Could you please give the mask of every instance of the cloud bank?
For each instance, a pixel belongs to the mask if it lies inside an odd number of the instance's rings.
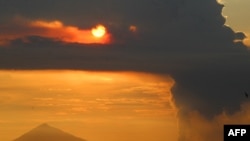
[[[225,19],[221,14],[223,6],[215,0],[205,0],[201,1],[195,0],[167,0],[163,1],[159,0],[149,1],[138,0],[133,2],[112,0],[103,2],[98,0],[87,2],[76,0],[73,2],[54,0],[49,6],[47,1],[39,1],[40,6],[36,9],[37,4],[33,2],[19,2],[7,1],[1,0],[1,6],[7,7],[14,4],[19,4],[9,9],[3,8],[8,14],[3,15],[6,19],[17,13],[21,15],[35,20],[41,17],[49,19],[57,19],[80,27],[84,27],[91,23],[101,22],[107,25],[115,41],[120,41],[110,45],[90,45],[75,43],[65,43],[64,40],[56,41],[51,39],[51,36],[42,37],[38,35],[28,34],[24,40],[20,38],[13,39],[8,46],[4,46],[0,48],[1,52],[0,67],[3,69],[73,69],[96,70],[110,70],[115,71],[124,70],[139,71],[170,74],[176,82],[173,90],[175,102],[180,110],[179,115],[180,123],[180,141],[188,141],[192,139],[187,136],[187,130],[191,132],[195,129],[186,129],[193,124],[193,119],[204,117],[204,121],[211,120],[215,117],[224,112],[230,115],[239,110],[241,103],[248,100],[244,97],[244,91],[250,91],[249,85],[250,57],[249,53],[243,42],[245,35],[239,32],[235,32],[229,27],[225,25]],[[127,30],[130,25],[135,25],[138,29],[136,35]],[[33,5],[25,10],[26,4]],[[194,115],[190,116],[194,112],[199,113],[199,116]],[[101,5],[98,9],[96,5]],[[84,17],[85,22],[81,21]],[[46,6],[46,10],[42,9]]]

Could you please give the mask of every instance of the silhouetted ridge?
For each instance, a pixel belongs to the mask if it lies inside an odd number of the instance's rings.
[[[28,132],[13,141],[87,141],[85,140],[74,136],[61,130],[51,126],[45,123],[40,125]]]

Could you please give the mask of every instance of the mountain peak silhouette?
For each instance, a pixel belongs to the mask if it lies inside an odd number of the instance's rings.
[[[46,123],[44,123],[40,125],[36,128],[50,128],[50,126]]]
[[[24,134],[18,138],[12,141],[87,141],[85,140],[80,138],[65,132],[57,128],[51,126],[45,123],[40,125],[28,132]]]

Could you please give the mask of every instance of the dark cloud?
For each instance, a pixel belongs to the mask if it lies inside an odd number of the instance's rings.
[[[248,50],[241,42],[246,36],[242,33],[236,33],[229,27],[224,25],[225,19],[221,13],[223,6],[215,0],[164,0],[158,0],[117,1],[113,0],[103,1],[96,0],[87,2],[78,0],[70,1],[25,1],[4,0],[0,1],[1,16],[11,19],[13,16],[18,15],[33,19],[57,19],[80,27],[99,22],[106,23],[115,40],[120,40],[124,41],[109,45],[102,45],[94,44],[90,45],[66,43],[43,37],[33,36],[13,40],[8,46],[0,48],[0,67],[3,69],[76,69],[99,70],[124,70],[141,71],[170,74],[176,82],[173,92],[175,101],[180,110],[179,116],[181,121],[187,126],[191,124],[187,118],[190,111],[197,111],[207,118],[211,118],[223,111],[231,113],[239,109],[239,105],[245,100],[244,91],[250,91],[249,85],[250,79],[248,75],[250,71],[250,56]],[[131,38],[132,34],[127,31],[128,26],[132,24],[138,26],[138,38]],[[185,135],[181,135],[182,141],[189,140]],[[1,19],[1,23],[6,22]]]

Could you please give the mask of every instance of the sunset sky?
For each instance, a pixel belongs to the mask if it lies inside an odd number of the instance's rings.
[[[250,101],[244,96],[244,92],[250,93],[250,56],[249,47],[250,25],[249,12],[250,0],[220,0],[221,5],[215,0],[136,0],[132,2],[124,0],[93,0],[89,1],[75,0],[68,1],[64,0],[0,0],[0,141],[11,141],[40,124],[46,123],[90,141],[212,141],[221,141],[223,136],[223,123],[248,124],[250,120]]]
[[[223,13],[227,18],[226,24],[227,24],[231,27],[236,31],[240,31],[245,33],[248,37],[250,36],[250,20],[248,17],[249,10],[248,5],[249,7],[250,3],[248,0],[223,0],[223,4],[224,3],[226,7],[224,8]],[[250,46],[250,42],[249,38],[247,40],[246,38],[245,43],[249,46]]]
[[[118,140],[125,141],[129,140],[133,141],[140,140],[161,140],[165,139],[177,140],[177,122],[176,115],[177,111],[173,103],[170,89],[175,82],[168,76],[162,77],[149,74],[140,73],[122,72],[117,73],[113,72],[63,71],[54,71],[48,70],[46,71],[0,71],[1,85],[1,132],[1,137],[6,136],[6,139],[13,139],[30,130],[41,123],[47,123],[62,129],[82,138],[89,140]]]

